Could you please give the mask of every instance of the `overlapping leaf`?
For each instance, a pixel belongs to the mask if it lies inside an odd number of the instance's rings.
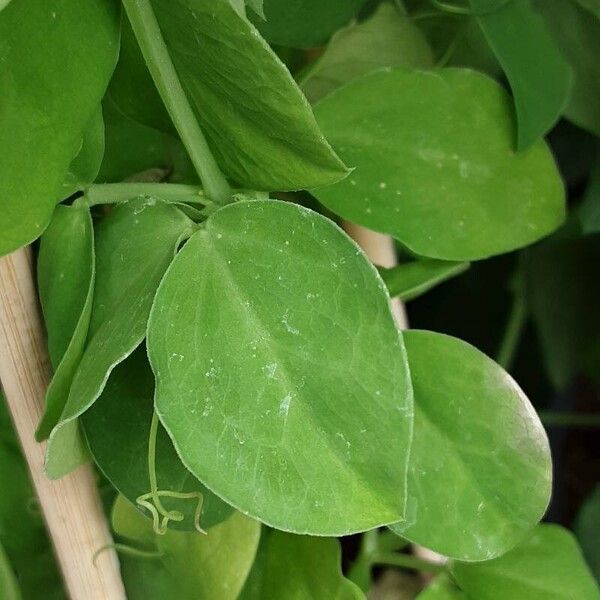
[[[523,543],[503,556],[490,561],[476,564],[455,562],[451,574],[468,596],[480,600],[495,600],[499,598],[511,598],[511,600],[599,600],[600,591],[582,556],[574,536],[567,530],[557,525],[540,525],[532,531]]]
[[[488,560],[513,548],[543,516],[549,500],[551,488],[551,466],[549,446],[543,427],[526,397],[509,375],[494,362],[470,345],[455,338],[425,331],[409,330],[404,334],[415,398],[414,442],[411,451],[406,522],[391,528],[405,538],[452,557],[472,561]]]
[[[404,518],[406,468],[412,428],[412,398],[402,341],[390,313],[385,287],[362,252],[331,221],[302,207],[275,201],[256,201],[234,204],[217,211],[183,248],[167,273],[157,293],[148,328],[148,351],[157,382],[156,407],[185,465],[208,487],[237,508],[278,528],[297,532],[333,535],[363,530]]]
[[[148,471],[148,447],[153,410],[154,378],[147,360],[145,347],[141,347],[112,372],[102,394],[90,409],[83,414],[82,422],[89,448],[98,466],[119,492],[135,505],[137,498],[150,491]],[[202,494],[202,511],[199,525],[205,530],[222,521],[230,515],[233,509],[211,493],[183,466],[166,432],[160,427],[156,443],[156,473],[159,489],[177,492],[198,492]],[[183,522],[172,521],[169,527],[193,531],[198,498],[181,499],[164,497],[162,502],[166,509],[180,511],[184,516]]]
[[[96,281],[91,317],[86,346],[73,380],[67,401],[58,424],[51,433],[47,451],[46,472],[50,477],[55,478],[67,473],[81,462],[82,456],[74,452],[73,441],[76,430],[75,419],[87,409],[99,396],[112,369],[129,355],[140,343],[144,337],[149,310],[159,282],[172,259],[177,246],[185,234],[190,232],[191,222],[179,209],[154,199],[141,198],[118,205],[98,226],[96,232]]]
[[[63,181],[72,160],[79,151],[84,130],[98,107],[115,64],[118,52],[119,24],[118,2],[111,0],[59,0],[49,3],[44,0],[14,0],[0,12],[0,80],[2,84],[0,118],[0,146],[3,150],[0,165],[0,255],[5,254],[37,238],[49,223],[55,205],[61,198]]]
[[[521,150],[529,147],[556,123],[567,103],[571,87],[572,72],[548,30],[543,19],[534,9],[530,0],[521,0],[514,2],[499,2],[495,0],[469,0],[479,25],[500,63],[510,83],[515,102],[518,124],[517,147]]]
[[[319,123],[342,158],[355,169],[346,180],[313,191],[319,200],[342,217],[395,237],[419,255],[450,260],[479,259],[530,244],[554,230],[562,221],[564,214],[564,189],[550,151],[542,141],[537,142],[528,151],[516,154],[513,148],[514,121],[509,98],[499,85],[485,76],[472,71],[454,68],[425,71],[397,69],[378,72],[357,79],[326,97],[314,108]]]
[[[358,600],[366,598],[356,585],[344,577],[341,571],[341,548],[338,540],[295,535],[273,530],[264,532],[257,558],[239,600],[262,600],[266,598],[310,598],[314,600]]]
[[[169,531],[164,536],[155,536],[148,522],[124,498],[118,497],[113,511],[113,526],[116,533],[128,542],[143,546],[143,550],[153,552],[157,555],[150,559],[125,555],[121,556],[121,568],[125,586],[129,600],[163,600],[170,597],[179,600],[236,600],[252,565],[260,538],[260,523],[236,512],[225,521],[211,529],[207,536],[196,533]]]

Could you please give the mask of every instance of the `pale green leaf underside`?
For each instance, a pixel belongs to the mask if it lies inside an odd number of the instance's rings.
[[[67,473],[81,461],[81,457],[72,455],[74,433],[77,431],[75,419],[85,411],[100,395],[112,369],[129,355],[144,338],[148,316],[153,298],[159,283],[174,254],[182,235],[190,229],[191,221],[176,208],[158,200],[141,198],[116,206],[96,228],[96,279],[91,318],[86,346],[72,383],[68,398],[59,422],[52,432],[47,449],[46,472],[52,479]]]
[[[263,190],[294,190],[333,183],[346,175],[346,168],[332,150],[319,129],[308,103],[284,66],[250,22],[238,13],[229,0],[176,0],[154,0],[153,4],[167,45],[179,76],[219,164],[228,177],[245,188]]]
[[[148,351],[158,383],[155,405],[185,465],[208,487],[235,507],[277,528],[302,533],[336,535],[363,530],[404,518],[406,469],[412,429],[412,397],[402,341],[392,319],[383,282],[357,246],[329,220],[300,206],[274,201],[257,201],[232,204],[215,213],[178,254],[159,288],[148,326]]]
[[[599,600],[600,590],[586,564],[575,539],[571,532],[557,525],[540,525],[531,532],[523,543],[504,555],[491,561],[477,564],[455,563],[452,568],[452,574],[460,586],[469,596],[478,600],[496,600],[500,598],[509,598],[515,600]]]
[[[496,82],[477,72],[453,68],[427,71],[401,69],[383,70],[357,79],[327,96],[314,108],[318,122],[340,156],[355,170],[344,180],[334,185],[314,190],[316,197],[330,209],[346,219],[394,236],[417,254],[448,260],[471,260],[505,252],[530,244],[551,232],[562,222],[565,210],[563,185],[549,149],[541,140],[517,155],[513,149],[514,121],[510,98]]]
[[[236,600],[253,563],[260,537],[260,524],[237,512],[211,530],[206,536],[196,533],[169,531],[163,536],[154,535],[148,521],[142,517],[127,501],[119,497],[114,506],[112,519],[115,532],[129,543],[162,553],[160,557],[151,560],[124,555],[120,557],[122,575],[129,600],[163,600],[170,598],[181,600]]]
[[[425,68],[433,65],[433,54],[423,33],[408,16],[401,13],[398,8],[390,4],[382,3],[368,20],[358,24],[354,24],[338,32],[333,36],[324,53],[302,80],[300,84],[303,91],[311,103],[315,103],[340,86],[360,76],[383,67],[414,67]]]
[[[46,439],[59,419],[66,403],[73,378],[83,352],[90,320],[94,288],[95,268],[94,239],[93,226],[89,208],[83,204],[77,203],[71,206],[58,205],[52,220],[41,239],[37,265],[38,288],[47,332],[49,355],[55,371],[46,394],[46,407],[36,433],[37,440]]]
[[[458,339],[432,332],[409,330],[404,334],[415,398],[414,438],[410,460],[406,522],[392,527],[401,536],[448,556],[469,561],[480,561],[495,557],[515,546],[542,517],[548,504],[551,488],[551,460],[546,434],[533,408],[514,380],[494,362],[472,346]]]
[[[0,119],[0,146],[3,150],[0,165],[0,232],[0,256],[10,252],[38,237],[49,223],[55,205],[61,198],[61,187],[70,163],[79,150],[84,129],[98,106],[117,58],[119,32],[118,3],[107,0],[56,0],[50,3],[45,0],[18,0],[8,4],[0,13],[0,80],[2,84]]]
[[[264,532],[255,562],[239,600],[262,600],[268,598],[326,600],[356,600],[365,599],[364,595],[356,585],[344,577],[341,570],[341,549],[339,540],[296,535],[274,530]]]
[[[138,497],[150,491],[148,471],[148,444],[153,411],[154,377],[147,360],[145,347],[143,345],[113,370],[101,395],[91,408],[83,414],[81,420],[90,451],[97,465],[120,493],[135,505]],[[166,432],[162,427],[158,431],[156,450],[156,470],[158,489],[179,492],[200,492],[203,496],[202,513],[199,525],[205,530],[224,520],[233,510],[203,486],[181,463]],[[172,499],[164,496],[162,503],[168,509],[182,512],[185,518],[182,522],[171,521],[169,526],[176,529],[193,531],[197,499]],[[149,518],[148,513],[142,511]]]

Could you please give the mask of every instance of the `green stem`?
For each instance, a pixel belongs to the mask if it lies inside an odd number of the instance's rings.
[[[503,338],[500,345],[496,360],[505,370],[510,370],[513,363],[522,333],[526,322],[527,312],[527,308],[524,295],[517,289],[514,294],[513,302]]]
[[[403,554],[390,553],[388,554],[378,554],[372,557],[372,562],[376,564],[385,565],[396,566],[408,569],[434,573],[441,573],[446,571],[446,566],[434,563],[411,555]]]
[[[588,428],[595,428],[600,427],[600,414],[590,414],[564,413],[549,411],[540,411],[539,416],[544,425],[550,426],[561,427]]]
[[[115,203],[124,201],[141,196],[156,197],[166,201],[177,202],[196,203],[208,206],[211,202],[206,196],[202,188],[198,186],[181,184],[159,183],[109,183],[107,184],[92,184],[85,191],[85,198],[89,206]]]
[[[124,7],[149,70],[163,102],[169,113],[182,141],[199,176],[208,197],[216,203],[223,205],[231,201],[231,191],[213,156],[179,79],[155,15],[149,0],[123,0]]]

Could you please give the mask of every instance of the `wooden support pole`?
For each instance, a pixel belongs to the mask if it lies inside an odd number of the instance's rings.
[[[0,378],[16,429],[69,595],[72,600],[126,600],[115,550],[108,549],[99,554],[94,564],[94,555],[101,548],[112,544],[112,539],[102,507],[91,467],[86,464],[58,481],[51,481],[45,477],[43,470],[45,444],[35,443],[34,432],[42,413],[45,393],[51,374],[34,281],[30,248],[24,248],[0,259]]]

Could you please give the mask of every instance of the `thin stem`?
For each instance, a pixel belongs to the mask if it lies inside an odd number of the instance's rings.
[[[591,428],[596,428],[600,427],[600,414],[565,413],[550,411],[540,411],[539,416],[544,425],[558,427]]]
[[[383,554],[374,555],[372,562],[376,564],[402,567],[403,568],[421,571],[433,573],[441,573],[446,571],[446,567],[411,555],[403,554],[389,553]]]
[[[142,196],[156,197],[166,201],[177,202],[196,203],[208,206],[212,202],[207,198],[202,188],[198,186],[181,184],[159,183],[110,183],[106,184],[92,184],[85,190],[84,197],[89,206],[121,202]]]
[[[231,191],[229,185],[216,163],[179,79],[155,15],[149,0],[123,0],[124,7],[149,70],[163,102],[169,113],[184,145],[210,199],[221,205],[231,202]]]
[[[527,315],[527,307],[524,295],[517,285],[514,295],[513,302],[505,330],[497,356],[496,361],[505,369],[509,371],[513,363],[526,321]]]

